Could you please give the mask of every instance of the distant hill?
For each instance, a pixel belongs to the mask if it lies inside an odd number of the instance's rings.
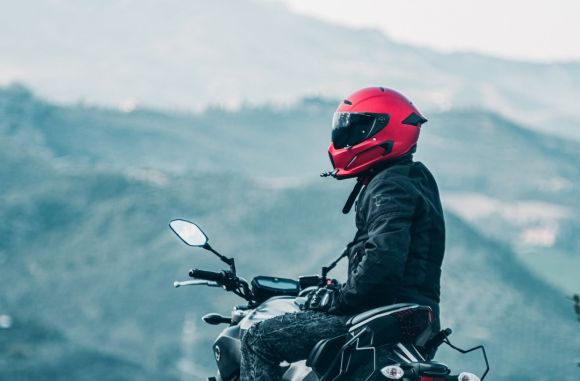
[[[144,168],[178,173],[191,172],[227,172],[248,174],[260,178],[295,178],[301,181],[316,181],[318,174],[330,166],[326,150],[330,140],[330,119],[338,101],[308,97],[292,107],[274,107],[270,106],[248,107],[235,111],[213,108],[198,114],[184,114],[146,109],[125,113],[108,109],[80,106],[58,106],[41,100],[23,86],[0,87],[0,132],[32,141],[55,156],[69,161],[126,170]],[[522,199],[531,198],[580,206],[580,202],[575,195],[578,190],[580,143],[538,133],[495,114],[477,109],[466,109],[426,115],[431,119],[422,130],[417,157],[428,162],[436,171],[442,187],[451,191],[481,192],[506,199]]]
[[[0,132],[20,141],[31,150],[54,156],[61,165],[87,165],[119,171],[133,178],[163,183],[166,172],[187,176],[191,173],[233,173],[249,177],[273,187],[281,187],[324,184],[348,194],[351,183],[319,179],[318,174],[330,166],[326,151],[330,133],[329,121],[337,102],[318,98],[305,99],[291,107],[248,107],[235,111],[213,108],[199,114],[183,114],[143,109],[128,113],[86,106],[59,106],[40,100],[24,87],[12,86],[0,90]],[[580,143],[538,133],[492,113],[474,109],[427,114],[430,120],[423,129],[416,159],[423,160],[435,172],[447,206],[491,237],[507,243],[535,270],[569,293],[578,292],[580,280],[575,271],[580,265],[580,240],[576,233],[580,227],[580,202],[577,196],[580,185]]]
[[[15,79],[28,83],[52,99],[69,102],[82,101],[132,109],[136,103],[188,110],[200,109],[212,104],[239,105],[245,103],[287,102],[318,94],[339,98],[362,86],[382,85],[396,88],[409,95],[421,109],[442,110],[461,107],[475,107],[493,110],[538,129],[580,139],[579,110],[576,103],[580,96],[580,63],[539,64],[504,60],[472,53],[443,54],[424,48],[394,42],[378,31],[365,29],[353,30],[290,12],[281,5],[262,0],[214,1],[205,2],[172,0],[161,3],[153,0],[127,1],[104,0],[94,4],[72,1],[24,0],[4,6],[0,15],[0,44],[4,53],[0,61],[0,84]]]
[[[310,113],[299,113],[296,109],[250,108],[237,113],[216,110],[198,115],[179,115],[150,111],[125,114],[103,109],[55,106],[40,100],[21,87],[0,91],[0,219],[0,289],[0,312],[14,317],[13,329],[0,330],[0,378],[16,376],[31,380],[39,374],[54,374],[71,379],[159,379],[158,375],[198,379],[212,370],[211,342],[219,330],[203,326],[198,317],[209,311],[224,312],[238,300],[216,289],[172,289],[173,279],[185,279],[189,267],[219,270],[220,264],[211,255],[185,247],[167,228],[167,221],[178,216],[198,221],[210,236],[214,248],[236,257],[241,275],[271,274],[290,277],[317,272],[321,265],[333,259],[353,234],[353,217],[339,213],[350,184],[307,180],[318,169],[316,133],[327,136],[328,132],[312,132],[326,117],[327,102],[312,99],[297,107]],[[542,371],[560,380],[577,380],[575,362],[580,341],[571,307],[562,294],[529,272],[508,247],[483,236],[452,213],[447,213],[448,236],[442,295],[443,324],[455,328],[454,342],[465,347],[481,342],[487,345],[495,380],[535,379],[538,370],[529,364],[542,364]],[[440,166],[439,180],[446,189],[458,189],[451,168],[446,172],[442,161],[456,158],[454,150],[441,150],[436,136],[449,140],[439,128],[475,128],[509,137],[515,147],[526,141],[547,159],[556,152],[547,149],[555,140],[530,133],[488,113],[446,113],[433,118],[432,139],[425,139],[424,155],[436,155],[427,162]],[[526,194],[548,202],[557,202],[551,193],[530,193],[534,183],[530,179],[506,193],[506,201]],[[454,366],[477,367],[481,362],[477,356],[459,360],[442,350],[441,358]],[[481,183],[481,191],[499,198],[502,194],[493,181]],[[475,155],[462,160],[481,160],[485,153],[483,144],[468,146]],[[276,129],[265,124],[269,120],[284,120],[284,128]],[[546,162],[545,173],[559,168],[558,163]],[[488,157],[499,166],[504,158],[499,154]],[[7,361],[20,353],[29,353],[21,360]],[[277,156],[266,147],[276,141]],[[574,152],[562,145],[564,158]],[[224,133],[236,128],[231,139]],[[437,118],[449,118],[440,126]],[[527,139],[514,141],[520,133]],[[480,177],[488,175],[484,166]]]
[[[33,320],[23,319],[18,316],[13,327],[0,331],[0,377],[4,380],[33,381],[47,379],[56,381],[107,380],[177,380],[168,374],[154,373],[144,370],[142,365],[125,361],[117,357],[104,354],[95,349],[89,350],[66,339],[62,333],[37,323]]]

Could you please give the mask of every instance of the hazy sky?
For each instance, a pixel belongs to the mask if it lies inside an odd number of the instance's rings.
[[[294,10],[330,21],[357,27],[372,27],[380,29],[395,40],[433,47],[443,51],[460,50],[468,50],[491,54],[498,56],[524,60],[547,61],[580,60],[580,0],[553,0],[547,1],[513,0],[323,0],[270,0],[285,2]]]

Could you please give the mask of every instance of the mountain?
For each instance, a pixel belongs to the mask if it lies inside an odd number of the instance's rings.
[[[571,308],[560,294],[530,274],[519,260],[505,246],[484,238],[452,214],[446,213],[446,221],[448,232],[447,247],[442,279],[442,315],[447,318],[441,320],[443,325],[452,327],[456,333],[450,338],[454,344],[464,348],[472,347],[477,342],[485,343],[493,371],[492,379],[537,379],[537,370],[529,364],[540,364],[547,367],[549,373],[556,370],[552,367],[557,361],[563,373],[555,378],[572,379],[577,376],[577,369],[572,370],[580,342],[577,332],[577,325],[568,312]],[[473,369],[483,369],[480,357],[473,355],[467,360],[444,349],[439,358],[450,364],[467,363]],[[563,358],[551,360],[549,353],[563,353]]]
[[[368,85],[383,85],[399,89],[412,98],[419,107],[431,111],[462,107],[475,107],[492,110],[527,125],[564,136],[580,138],[579,115],[576,101],[580,95],[580,62],[545,64],[511,61],[470,53],[445,54],[424,48],[397,43],[375,30],[346,28],[290,12],[284,6],[269,1],[249,0],[208,2],[176,0],[160,3],[153,0],[107,0],[96,3],[81,1],[26,0],[17,2],[2,0],[0,4],[0,44],[4,53],[0,61],[0,83],[17,80],[30,84],[52,99],[68,102],[83,102],[116,105],[129,110],[140,104],[161,106],[167,109],[198,110],[213,104],[236,106],[269,102],[288,103],[309,96],[322,94],[334,98],[344,97],[355,89]]]
[[[187,116],[145,110],[127,114],[98,108],[56,106],[38,99],[23,87],[0,90],[0,218],[5,222],[0,229],[0,315],[13,316],[13,327],[0,329],[0,378],[34,379],[38,374],[54,374],[67,379],[131,380],[169,378],[198,379],[212,373],[210,344],[220,328],[203,326],[198,318],[209,311],[224,313],[239,300],[218,289],[192,288],[172,289],[173,279],[185,279],[188,268],[221,269],[218,259],[203,251],[186,247],[169,230],[166,223],[173,218],[188,218],[201,224],[216,250],[235,257],[242,276],[268,274],[291,277],[318,272],[320,266],[332,260],[354,233],[353,217],[339,213],[350,184],[304,179],[317,167],[315,143],[307,133],[314,124],[301,125],[300,121],[322,122],[325,102],[318,100],[305,101],[298,109],[313,111],[308,118],[292,108],[249,108],[236,112],[221,110]],[[494,380],[535,379],[539,371],[530,364],[542,364],[541,372],[561,381],[577,379],[576,357],[580,341],[572,309],[562,294],[531,273],[508,246],[487,237],[447,210],[448,241],[442,281],[442,324],[454,328],[452,342],[465,348],[483,342],[488,349]],[[464,125],[466,114],[442,114],[450,128],[492,125],[516,138],[520,128],[492,114],[474,111]],[[482,369],[479,357],[457,358],[442,348],[440,357],[456,369]],[[523,182],[519,192],[514,185],[507,198],[528,194],[551,203],[557,199],[548,193],[532,194],[533,182]],[[268,142],[298,135],[301,139],[276,146],[278,155],[259,154]],[[451,170],[441,172],[440,182],[450,189],[457,186]],[[236,129],[236,144],[216,143],[223,133]],[[269,128],[263,121],[286,119],[289,130]],[[530,147],[548,146],[558,140],[529,138]],[[431,152],[442,159],[455,156],[453,151],[444,152],[437,143]],[[499,197],[493,181],[481,185],[481,190]],[[483,148],[471,146],[475,161],[480,160]],[[444,134],[437,125],[433,123],[432,134]],[[545,171],[560,167],[546,162]],[[334,273],[340,278],[345,275],[343,267]],[[197,145],[193,136],[206,141]]]

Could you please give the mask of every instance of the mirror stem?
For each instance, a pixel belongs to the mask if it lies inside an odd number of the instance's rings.
[[[211,247],[209,243],[207,243],[202,247],[205,249],[213,253],[222,261],[228,265],[233,273],[234,274],[236,274],[235,262],[233,258],[229,258],[225,256],[224,256]]]

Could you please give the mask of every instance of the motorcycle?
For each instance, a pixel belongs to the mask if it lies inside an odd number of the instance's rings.
[[[481,345],[465,350],[453,345],[449,340],[452,330],[447,328],[433,334],[431,323],[432,313],[430,307],[407,303],[400,303],[366,311],[352,317],[346,323],[348,330],[346,334],[323,340],[317,343],[306,360],[293,363],[281,363],[284,381],[394,380],[411,381],[483,381],[490,370],[485,348]],[[328,273],[346,254],[346,249],[338,259],[328,266],[323,268],[320,276],[303,276],[296,280],[262,275],[254,277],[250,283],[237,275],[235,260],[219,253],[210,244],[207,236],[199,226],[186,220],[178,219],[170,222],[170,229],[187,245],[202,248],[216,255],[230,269],[217,272],[192,269],[188,275],[196,280],[174,281],[174,287],[193,286],[204,286],[222,288],[241,297],[247,303],[233,307],[230,317],[214,313],[203,316],[203,321],[211,325],[228,324],[212,345],[217,368],[216,376],[208,377],[206,381],[236,381],[240,378],[241,339],[245,331],[258,322],[283,314],[300,312],[304,307],[308,294],[320,287],[331,287],[336,281],[327,278]],[[433,360],[434,354],[443,343],[464,354],[481,349],[486,367],[481,378],[469,372],[454,373],[444,364]]]

